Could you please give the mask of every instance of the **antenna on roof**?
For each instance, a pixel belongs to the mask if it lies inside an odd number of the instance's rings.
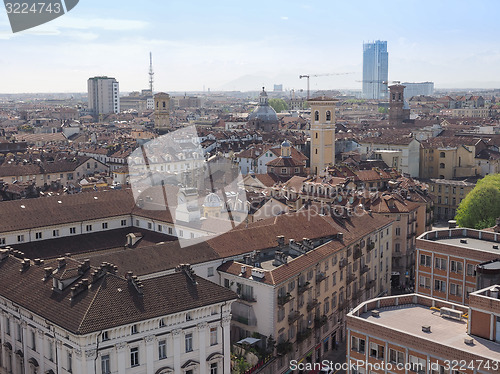
[[[152,54],[150,51],[150,59],[149,76],[149,84],[151,92],[152,95],[153,93],[153,76],[154,76],[152,60]]]

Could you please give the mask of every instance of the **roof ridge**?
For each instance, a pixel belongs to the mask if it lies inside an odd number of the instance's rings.
[[[83,324],[85,321],[87,316],[97,297],[101,290],[103,282],[103,279],[109,275],[113,275],[106,272],[103,277],[102,277],[97,281],[100,281],[100,283],[97,290],[96,291],[94,296],[88,306],[87,309],[84,314],[78,327],[77,331],[80,332]]]

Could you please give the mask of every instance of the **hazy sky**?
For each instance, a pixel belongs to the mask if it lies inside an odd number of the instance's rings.
[[[153,52],[155,76],[155,91],[172,91],[212,89],[258,90],[264,84],[271,90],[274,83],[282,83],[285,88],[305,89],[306,81],[297,79],[299,74],[355,72],[349,75],[311,78],[311,89],[361,88],[362,52],[362,41],[387,40],[389,55],[389,79],[404,81],[434,81],[436,88],[451,87],[500,87],[500,27],[498,21],[500,2],[496,0],[486,1],[403,0],[399,1],[320,1],[308,0],[226,1],[120,0],[80,0],[79,4],[69,13],[47,24],[13,35],[4,8],[0,9],[0,92],[86,92],[86,78],[96,75],[108,75],[119,79],[121,92],[147,88],[149,51]]]

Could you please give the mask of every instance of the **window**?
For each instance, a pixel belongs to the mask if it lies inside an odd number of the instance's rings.
[[[72,372],[72,353],[68,352],[67,355],[67,370],[68,372]]]
[[[173,234],[173,229],[170,227],[168,227],[168,234],[171,235]]]
[[[70,234],[75,234],[76,232],[76,227],[71,227],[70,230]]]
[[[111,372],[110,367],[110,356],[108,355],[105,355],[101,356],[101,374],[108,374]]]
[[[395,252],[398,253],[400,252],[400,243],[396,243],[395,246]]]
[[[108,223],[107,222],[103,222],[102,225],[102,229],[107,229],[108,227]]]
[[[445,168],[445,164],[444,163],[440,163],[439,166],[440,169],[444,169]]]
[[[285,315],[285,309],[283,307],[279,307],[278,310],[278,322],[282,321],[284,319]]]
[[[179,230],[179,237],[183,237],[183,230]]]
[[[54,229],[52,235],[53,233],[53,237],[59,237],[59,231],[58,229]]]
[[[18,235],[17,237],[17,241],[20,242],[24,242],[24,235]]]
[[[210,374],[218,374],[218,363],[211,363],[210,366]]]
[[[5,245],[6,243],[6,242],[5,238],[0,238],[0,245]]]
[[[438,280],[436,278],[435,283],[435,290],[438,291],[442,292],[446,292],[446,283],[444,281]]]
[[[10,319],[8,318],[6,318],[5,329],[5,333],[10,336],[11,332],[10,327]]]
[[[214,327],[210,328],[210,345],[216,345],[218,341],[217,336],[218,334],[217,327]]]
[[[330,111],[326,111],[326,121],[331,121],[331,113]]]
[[[126,226],[127,224],[127,220],[126,219],[122,219],[121,222],[121,226]]]
[[[214,269],[213,267],[209,267],[207,270],[207,275],[208,277],[212,277],[214,274]]]
[[[186,321],[191,321],[192,319],[192,317],[191,312],[187,312],[186,315]]]
[[[157,228],[158,226],[158,231],[161,232],[163,231],[163,229],[162,225],[158,225]]]
[[[435,258],[435,268],[443,270],[446,270],[446,264],[447,260],[443,258]]]
[[[133,326],[132,324],[131,330],[131,334],[136,334],[138,333],[138,329],[136,324],[134,324]]]
[[[329,298],[327,297],[324,302],[324,313],[325,315],[329,312],[330,304]]]
[[[440,158],[445,158],[445,152],[440,152]]]
[[[31,331],[31,347],[33,351],[34,351],[38,350],[36,348],[36,336],[35,331]]]
[[[193,351],[193,338],[192,333],[190,333],[185,335],[185,352],[189,352]]]
[[[457,284],[451,283],[450,284],[450,294],[457,296],[462,296],[462,286]]]
[[[42,232],[36,232],[35,234],[35,238],[38,239],[42,239]]]
[[[380,345],[377,344],[372,342],[371,344],[370,342],[370,356],[378,359],[383,360],[384,356],[384,346]]]
[[[17,324],[17,341],[21,342],[22,340],[22,326],[19,324]]]
[[[315,121],[319,121],[319,112],[317,111],[316,110],[314,114],[315,120]]]
[[[354,336],[352,336],[351,339],[351,349],[360,353],[365,353],[365,340],[363,339],[358,338]]]
[[[74,176],[73,177],[73,173],[68,173],[67,176],[68,181],[69,180],[73,180]]]
[[[165,321],[163,318],[159,320],[159,326],[160,328],[165,326],[166,324],[165,325]]]
[[[48,340],[47,343],[47,351],[48,359],[53,362],[54,360],[54,346],[52,341]]]
[[[230,288],[230,284],[229,279],[224,279],[224,287],[229,288]]]
[[[467,276],[475,276],[475,266],[472,264],[467,264]]]
[[[167,356],[167,351],[166,340],[162,340],[158,342],[158,345],[159,359],[165,359]]]
[[[401,232],[401,230],[398,226],[395,231],[396,236],[400,236]]]
[[[102,336],[102,341],[106,341],[109,340],[109,336],[108,331],[103,331]]]
[[[425,255],[422,254],[420,257],[420,264],[421,266],[425,266],[430,267],[431,265],[431,256]]]
[[[428,277],[420,276],[419,279],[419,286],[422,287],[426,288],[430,288],[430,278]]]
[[[411,368],[410,370],[419,374],[425,374],[426,370],[426,359],[424,359],[413,356],[410,355],[410,362]]]
[[[139,364],[139,349],[138,347],[134,347],[130,349],[130,357],[131,367],[138,366]]]
[[[88,232],[92,231],[92,225],[90,224],[91,225],[86,225],[86,231]]]
[[[463,270],[463,266],[462,262],[454,261],[452,260],[450,263],[450,269],[453,273],[454,272],[461,274]]]
[[[337,271],[336,273],[335,271],[332,275],[332,285],[335,286],[336,284]]]
[[[392,349],[389,350],[390,355],[389,358],[390,362],[394,363],[403,364],[404,362],[404,352],[399,351]]]
[[[150,222],[148,222],[147,226],[150,231],[152,228],[152,223]]]
[[[140,221],[136,219],[135,224],[135,226],[140,227]]]

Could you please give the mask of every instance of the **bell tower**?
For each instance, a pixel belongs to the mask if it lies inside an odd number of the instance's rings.
[[[314,98],[308,101],[311,107],[311,136],[310,175],[324,175],[326,167],[335,163],[335,111],[336,99],[329,98],[323,97]]]
[[[166,132],[170,127],[170,96],[166,93],[161,92],[154,95],[154,127],[160,132]]]
[[[404,90],[405,86],[398,83],[388,87],[390,91],[389,106],[389,121],[390,125],[401,125],[404,121],[409,119],[410,110],[405,108],[404,94]]]

